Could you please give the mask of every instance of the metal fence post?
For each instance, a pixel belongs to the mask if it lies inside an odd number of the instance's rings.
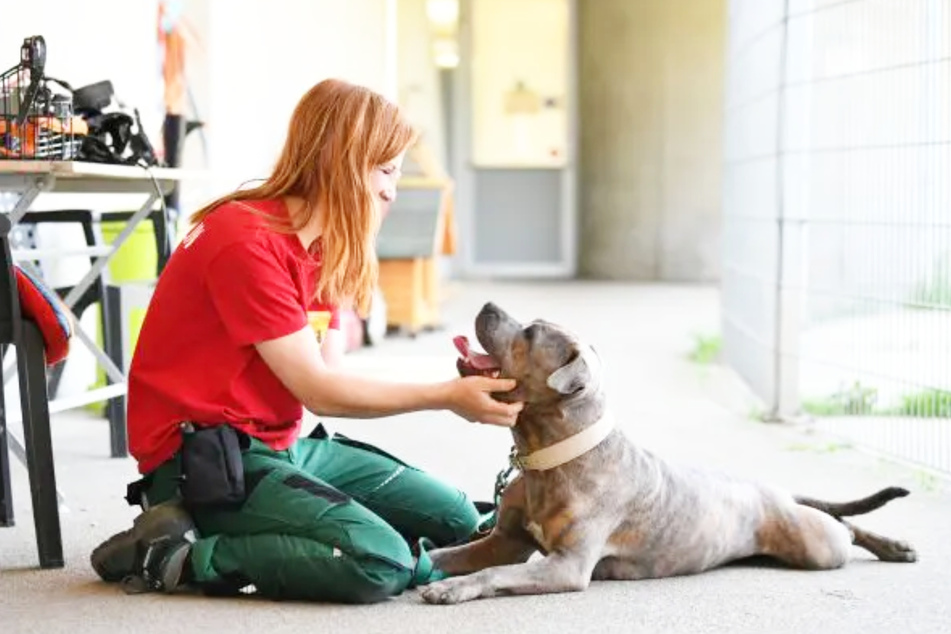
[[[805,224],[802,220],[780,217],[780,259],[777,284],[777,314],[775,354],[775,398],[770,418],[776,421],[788,421],[799,414],[800,406],[799,374],[800,368],[800,338],[804,308],[804,284],[806,255]]]
[[[779,59],[776,140],[776,200],[777,234],[776,305],[773,352],[774,358],[774,393],[768,418],[775,421],[785,421],[796,415],[799,409],[799,348],[802,316],[804,307],[803,295],[806,258],[804,221],[789,210],[786,193],[786,174],[789,157],[786,151],[786,136],[787,81],[789,45],[789,0],[785,0],[781,27],[781,49]]]

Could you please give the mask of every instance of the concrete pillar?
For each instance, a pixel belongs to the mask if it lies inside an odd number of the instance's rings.
[[[633,280],[712,281],[719,277],[720,168],[726,6],[723,0],[579,0],[580,171],[579,268],[582,277]]]

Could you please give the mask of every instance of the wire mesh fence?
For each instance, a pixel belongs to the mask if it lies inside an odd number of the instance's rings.
[[[887,455],[951,474],[951,0],[735,0],[731,3],[726,114],[723,253],[724,350],[727,360],[779,418],[806,413],[823,429]]]

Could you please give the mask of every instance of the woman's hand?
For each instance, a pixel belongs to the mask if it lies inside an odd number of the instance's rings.
[[[308,324],[295,333],[257,343],[256,348],[269,368],[306,409],[317,415],[347,418],[375,418],[425,410],[449,410],[468,420],[503,426],[513,426],[522,403],[502,403],[492,398],[491,393],[508,393],[517,386],[514,380],[475,376],[434,383],[413,383],[374,380],[331,370],[323,360],[320,347],[312,329]]]
[[[515,424],[517,417],[523,406],[521,402],[511,403],[500,402],[492,397],[491,393],[508,392],[516,388],[516,381],[512,379],[504,379],[479,376],[469,376],[455,379],[447,384],[447,408],[468,421],[510,427]]]

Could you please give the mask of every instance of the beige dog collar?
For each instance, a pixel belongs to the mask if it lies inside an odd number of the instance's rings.
[[[541,449],[526,456],[520,456],[514,449],[510,457],[510,466],[523,471],[528,470],[541,471],[548,470],[564,464],[592,450],[604,440],[614,428],[614,417],[607,411],[598,421],[576,434],[547,447]]]

